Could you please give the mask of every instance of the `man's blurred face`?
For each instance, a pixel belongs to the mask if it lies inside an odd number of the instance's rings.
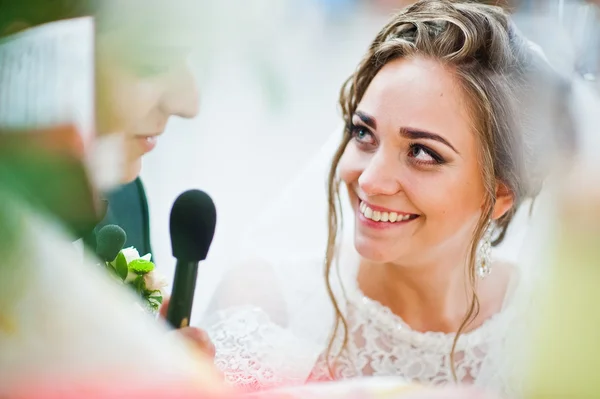
[[[174,115],[186,118],[192,118],[198,113],[198,96],[195,82],[187,63],[187,59],[194,39],[188,24],[177,19],[180,14],[174,13],[170,4],[171,9],[163,14],[168,20],[161,20],[159,24],[151,18],[141,20],[140,9],[134,10],[127,23],[117,23],[114,28],[100,29],[97,38],[97,91],[98,113],[98,134],[125,133],[126,168],[123,183],[134,180],[140,172],[142,156],[153,150],[157,143],[158,138],[164,131],[170,117]],[[116,7],[112,10],[104,12],[126,13],[132,11],[130,7]],[[152,11],[161,15],[159,8]],[[127,20],[120,15],[119,21]]]
[[[11,10],[15,17],[1,23],[0,37],[13,34],[39,24],[82,15],[94,15],[97,28],[96,43],[96,75],[97,135],[125,134],[125,169],[122,173],[122,183],[130,182],[138,176],[141,166],[141,157],[152,150],[156,146],[158,138],[164,131],[170,117],[174,115],[186,118],[193,118],[198,112],[198,97],[195,82],[187,64],[188,57],[198,38],[196,34],[200,22],[194,6],[199,0],[174,0],[167,2],[163,0],[84,0],[77,6],[58,2],[54,8],[43,2],[38,4],[28,3],[29,6],[40,5],[40,10],[30,10],[24,5]]]

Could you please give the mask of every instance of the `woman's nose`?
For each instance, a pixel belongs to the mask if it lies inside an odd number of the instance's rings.
[[[399,177],[399,162],[392,160],[390,156],[380,151],[371,158],[359,177],[358,182],[361,189],[367,196],[386,195],[393,195],[399,192],[401,188]]]

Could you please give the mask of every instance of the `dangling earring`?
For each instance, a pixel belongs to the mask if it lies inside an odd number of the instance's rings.
[[[492,236],[495,228],[494,223],[490,220],[482,238],[478,246],[476,262],[476,271],[479,278],[482,279],[488,276],[491,272],[491,246]]]

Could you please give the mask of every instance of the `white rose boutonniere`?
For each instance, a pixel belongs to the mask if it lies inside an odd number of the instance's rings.
[[[133,247],[129,247],[121,250],[118,254],[115,260],[106,264],[108,268],[118,280],[134,289],[141,299],[143,307],[152,314],[156,315],[163,301],[163,290],[168,284],[165,278],[157,273],[150,254],[140,256],[138,251]]]

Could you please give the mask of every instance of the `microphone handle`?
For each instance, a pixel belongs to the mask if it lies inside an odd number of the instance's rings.
[[[186,327],[189,325],[194,296],[197,277],[198,265],[199,262],[189,261],[183,261],[177,260],[172,292],[167,313],[167,322],[176,329]]]

